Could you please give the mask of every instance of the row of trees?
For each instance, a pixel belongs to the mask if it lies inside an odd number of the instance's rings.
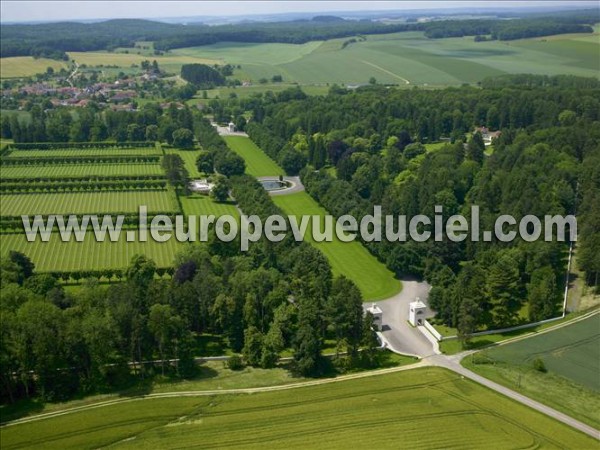
[[[37,156],[34,158],[25,158],[21,157],[13,158],[9,157],[4,157],[0,160],[1,164],[6,166],[29,165],[37,165],[41,164],[48,165],[59,164],[57,165],[70,164],[92,164],[96,163],[111,164],[131,164],[154,163],[158,163],[161,157],[158,155],[128,155],[117,155],[105,156],[101,155],[79,156]]]
[[[166,189],[167,185],[166,181],[123,181],[119,182],[109,181],[94,181],[86,180],[85,182],[75,183],[52,183],[47,185],[39,184],[33,184],[25,182],[17,182],[3,183],[0,186],[0,192],[5,193],[53,192],[110,191],[135,190],[162,190]]]
[[[229,148],[212,125],[208,119],[203,118],[197,121],[196,128],[198,139],[201,144],[204,151],[197,159],[196,163],[199,171],[208,174],[216,172],[228,177],[243,174],[245,170],[245,160],[231,150]]]
[[[125,146],[129,140],[131,146],[136,146],[140,141],[154,142],[158,140],[171,144],[186,147],[193,146],[193,139],[194,119],[192,110],[186,106],[180,109],[172,103],[164,111],[158,103],[147,103],[134,114],[125,111],[99,110],[95,108],[81,109],[75,118],[67,109],[43,110],[39,104],[32,107],[29,120],[20,120],[18,116],[13,114],[3,114],[1,119],[0,134],[2,138],[11,139],[18,143],[32,143],[31,147],[37,147],[41,143],[56,143],[47,145],[47,148],[60,147],[69,148],[82,142],[88,142],[93,146],[102,145],[105,140],[116,141],[119,147]],[[149,142],[144,142],[145,147]]]

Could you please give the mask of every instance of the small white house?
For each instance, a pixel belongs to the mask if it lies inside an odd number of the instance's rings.
[[[232,122],[231,121],[228,125],[228,131],[232,133],[236,131],[236,128],[234,123]]]
[[[411,325],[415,326],[419,326],[424,325],[427,306],[417,297],[414,302],[409,303],[409,321]]]
[[[379,306],[375,303],[372,303],[371,307],[366,308],[365,312],[370,312],[373,317],[373,324],[378,328],[376,329],[381,330],[383,323],[383,312]]]

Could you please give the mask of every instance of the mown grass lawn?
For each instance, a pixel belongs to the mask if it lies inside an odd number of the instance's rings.
[[[126,163],[121,164],[113,163],[104,164],[97,163],[93,164],[63,164],[41,165],[21,165],[2,167],[2,179],[15,178],[22,178],[26,179],[47,177],[51,178],[74,177],[130,176],[145,175],[164,175],[164,171],[158,163]]]
[[[96,448],[109,445],[124,448],[185,448],[195,446],[206,448],[236,447],[243,448],[364,448],[594,448],[596,441],[533,410],[529,409],[456,374],[439,368],[423,368],[405,372],[280,391],[254,394],[195,396],[173,398],[135,399],[119,404],[86,410],[49,419],[1,428],[0,435],[4,448]]]
[[[358,241],[348,242],[339,241],[336,236],[332,242],[315,242],[312,236],[310,223],[306,233],[305,239],[323,252],[331,264],[334,275],[344,275],[355,283],[360,289],[365,301],[379,300],[390,297],[400,291],[402,287],[401,282]],[[273,200],[286,214],[296,216],[299,223],[302,215],[314,215],[322,217],[329,213],[304,191],[293,195],[273,196]]]
[[[1,257],[11,250],[22,252],[30,258],[34,264],[37,272],[95,270],[110,269],[125,269],[136,254],[142,254],[154,260],[158,267],[172,267],[176,253],[182,250],[185,244],[179,242],[173,237],[165,242],[155,242],[149,234],[147,243],[136,240],[132,242],[126,242],[126,232],[124,229],[117,242],[111,242],[107,236],[103,243],[95,240],[93,234],[87,233],[84,242],[77,242],[73,239],[64,243],[57,233],[53,233],[48,242],[42,242],[38,239],[34,242],[28,242],[24,233],[18,234],[5,234],[0,237]]]
[[[256,177],[269,176],[276,176],[284,174],[283,169],[250,139],[243,136],[224,136],[225,141],[232,150],[245,159],[246,163],[246,172],[251,175]]]
[[[164,149],[166,154],[175,154],[180,156],[184,162],[185,167],[189,174],[191,178],[200,178],[205,174],[199,173],[196,162],[198,156],[203,152],[199,149],[191,150],[168,149]]]
[[[89,192],[5,194],[0,195],[0,200],[2,204],[2,215],[15,216],[26,214],[33,216],[39,214],[79,214],[90,213],[94,214],[127,213],[137,213],[142,205],[146,206],[148,212],[161,213],[177,212],[178,208],[173,195],[168,189],[162,190],[146,190]]]
[[[192,215],[214,215],[217,217],[224,215],[231,215],[234,217],[239,217],[239,213],[234,204],[230,202],[219,203],[214,201],[207,195],[194,194],[189,196],[181,196],[180,199],[184,212],[186,216]]]
[[[463,361],[465,366],[484,376],[521,392],[596,427],[600,427],[600,377],[600,313],[579,322],[536,336],[519,341],[485,350]],[[533,361],[540,357],[548,372],[544,373],[533,369]]]

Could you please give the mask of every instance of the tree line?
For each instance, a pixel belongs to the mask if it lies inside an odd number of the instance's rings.
[[[27,121],[19,119],[16,115],[3,114],[1,119],[0,136],[6,139],[13,139],[16,144],[11,144],[11,148],[49,148],[76,148],[83,142],[88,142],[92,147],[115,146],[114,141],[118,147],[146,147],[159,140],[183,148],[193,147],[194,112],[187,106],[180,109],[173,103],[163,110],[158,103],[147,103],[135,114],[125,111],[100,110],[92,108],[81,109],[75,118],[68,109],[43,110],[40,105],[34,105],[30,112],[31,118]],[[108,140],[114,142],[103,142]]]

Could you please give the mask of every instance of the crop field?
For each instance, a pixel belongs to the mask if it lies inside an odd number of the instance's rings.
[[[196,161],[198,157],[202,152],[199,150],[187,150],[169,149],[165,149],[165,154],[176,154],[180,156],[184,162],[185,167],[187,170],[191,178],[196,178],[204,176],[199,172],[197,168]]]
[[[381,263],[359,242],[355,241],[346,243],[339,241],[336,236],[332,242],[316,242],[312,239],[310,223],[305,238],[321,251],[329,259],[334,275],[343,275],[356,283],[363,295],[365,302],[387,298],[401,291],[401,282]],[[299,222],[302,215],[316,215],[322,217],[329,213],[305,192],[288,195],[272,196],[273,201],[287,214],[296,216]]]
[[[485,351],[485,356],[495,361],[520,366],[530,366],[534,358],[541,358],[549,372],[557,374],[596,391],[600,392],[600,319],[600,314],[596,314],[590,318],[545,334]]]
[[[342,48],[345,39],[341,39],[297,45],[289,44],[248,44],[226,43],[174,50],[177,55],[202,58],[219,57],[226,63],[239,64],[243,67],[234,76],[256,82],[261,78],[269,78],[276,74],[282,75],[284,82],[297,82],[301,84],[323,84],[327,83],[354,84],[367,83],[370,77],[375,77],[378,82],[397,84],[401,86],[422,85],[438,86],[477,82],[486,77],[505,73],[568,74],[597,77],[600,64],[600,36],[597,32],[593,34],[578,34],[504,42],[495,41],[474,42],[473,37],[437,39],[427,39],[420,31],[368,36],[365,41],[354,43]]]
[[[0,168],[0,175],[3,179],[10,178],[21,178],[25,179],[42,177],[57,178],[65,177],[124,176],[151,175],[164,175],[164,171],[159,164],[154,163],[102,164],[96,163],[94,164],[68,164],[36,165],[30,165],[8,166]]]
[[[284,174],[283,170],[249,138],[242,136],[224,136],[225,141],[232,150],[245,159],[246,163],[246,172],[255,177],[268,176],[275,176]]]
[[[1,58],[0,63],[0,78],[11,78],[26,77],[41,73],[45,73],[48,67],[52,67],[55,71],[59,71],[62,68],[67,68],[67,62],[44,58],[37,59],[27,56],[20,56],[18,57],[13,57]]]
[[[228,98],[231,94],[235,94],[239,99],[245,99],[257,95],[263,94],[269,91],[277,93],[296,86],[295,84],[287,83],[277,83],[273,84],[270,83],[266,84],[260,84],[247,86],[227,87],[220,87],[213,89],[207,90],[207,99],[201,98],[201,95],[197,95],[192,99],[185,102],[190,105],[204,104],[208,104],[210,99],[217,98]],[[324,85],[304,85],[301,90],[308,95],[326,95],[331,87]]]
[[[62,149],[42,150],[38,149],[32,150],[24,150],[20,149],[16,150],[11,150],[8,156],[11,158],[25,158],[48,157],[69,157],[92,156],[137,156],[160,155],[158,149],[154,147],[148,148],[100,148],[78,149]]]
[[[600,395],[600,380],[598,376],[600,372],[600,314],[596,314],[579,322],[536,336],[483,351],[473,358],[466,358],[463,363],[472,370],[484,376],[577,418],[597,428],[600,428]],[[533,369],[533,361],[536,357],[542,359],[547,370],[546,374]]]
[[[70,59],[75,61],[79,64],[85,64],[90,67],[104,65],[118,66],[120,68],[127,68],[133,65],[140,65],[143,60],[156,60],[161,68],[170,72],[174,72],[179,73],[180,69],[183,64],[196,63],[201,63],[210,65],[222,63],[219,58],[205,57],[190,57],[173,53],[160,56],[154,56],[140,55],[132,53],[94,52],[68,52]]]
[[[388,448],[400,446],[415,449],[438,448],[594,448],[597,443],[593,439],[524,406],[516,403],[471,381],[439,368],[425,368],[398,373],[292,389],[246,395],[183,396],[178,398],[131,399],[117,404],[88,409],[48,419],[5,427],[0,430],[3,448],[38,448],[42,445],[55,448],[96,448],[110,446],[125,448],[186,448],[196,446],[211,448],[242,446],[246,448],[334,448]]]
[[[1,210],[2,215],[11,216],[17,216],[23,214],[63,214],[100,213],[137,212],[140,205],[146,205],[148,212],[174,212],[178,210],[173,194],[169,190],[141,191],[80,192],[60,193],[5,194],[1,196],[2,205]]]
[[[95,240],[93,234],[86,234],[84,242],[69,241],[64,243],[58,234],[53,234],[48,242],[28,242],[24,234],[5,234],[0,237],[1,254],[3,255],[10,250],[22,252],[32,260],[38,272],[57,271],[71,271],[113,269],[124,269],[129,265],[133,256],[137,254],[143,254],[154,260],[158,267],[169,267],[173,265],[174,256],[186,244],[178,242],[174,237],[165,242],[155,242],[149,234],[148,241],[144,242],[135,241],[127,242],[125,232],[122,232],[118,242],[111,242],[107,237],[102,243]]]

